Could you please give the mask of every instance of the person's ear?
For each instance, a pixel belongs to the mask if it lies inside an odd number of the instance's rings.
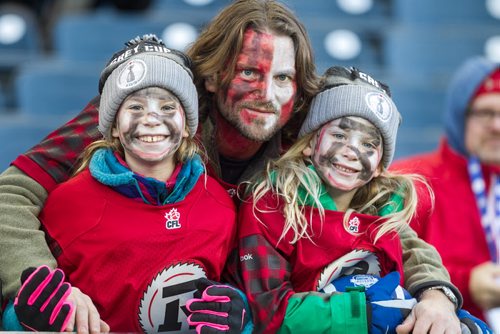
[[[380,176],[384,169],[383,165],[381,162],[375,171],[373,177],[377,177]]]
[[[111,133],[112,137],[117,138],[119,138],[119,132],[117,127],[116,124],[115,124],[112,129]]]
[[[189,133],[187,129],[186,128],[183,130],[182,137],[185,138],[189,137]]]
[[[216,92],[218,88],[216,74],[209,75],[211,76],[206,77],[204,82],[205,88],[208,92],[214,93]]]
[[[302,152],[305,157],[311,157],[313,152],[313,148],[315,145],[315,140],[316,136],[313,136],[309,141],[307,145],[303,150]]]

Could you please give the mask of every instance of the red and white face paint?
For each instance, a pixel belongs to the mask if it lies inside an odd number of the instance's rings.
[[[370,181],[374,177],[378,176],[380,173],[379,165],[382,158],[382,138],[377,128],[372,125],[369,121],[359,117],[344,117],[334,120],[322,126],[317,132],[311,143],[312,153],[311,157],[314,165],[319,175],[325,183],[327,187],[337,191],[348,192],[353,192]]]
[[[247,138],[256,141],[267,141],[280,129],[286,124],[291,117],[296,93],[294,44],[291,37],[269,33],[258,32],[250,28],[245,31],[242,49],[238,57],[234,75],[226,92],[217,91],[217,105],[220,113],[229,123],[240,131]]]
[[[121,105],[116,117],[116,124],[112,131],[113,137],[119,138],[125,152],[125,159],[129,165],[134,162],[139,164],[143,163],[160,162],[174,162],[174,154],[182,142],[182,138],[188,136],[185,126],[184,110],[176,96],[164,89],[156,87],[150,87],[138,91],[128,96]]]

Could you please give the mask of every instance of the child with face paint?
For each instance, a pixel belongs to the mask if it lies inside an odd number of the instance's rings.
[[[229,250],[234,247],[236,220],[235,206],[226,191],[213,179],[207,175],[196,144],[193,139],[198,123],[198,97],[192,78],[189,58],[178,51],[169,49],[152,34],[127,42],[127,47],[114,55],[102,73],[101,82],[103,86],[99,111],[99,129],[104,137],[87,148],[76,176],[63,183],[51,193],[40,216],[41,222],[58,263],[70,283],[76,286],[91,298],[103,320],[116,332],[151,332],[188,331],[186,301],[193,296],[195,289],[194,281],[202,277],[219,281]],[[16,299],[15,309],[25,328],[34,328],[34,309],[16,308]],[[44,271],[50,273],[46,266],[36,271],[26,282]],[[50,328],[57,331],[66,329],[65,323],[59,323],[60,328]],[[31,287],[24,285],[20,292]]]
[[[400,115],[389,94],[386,86],[353,68],[331,67],[325,74],[322,89],[314,99],[299,134],[299,140],[278,160],[268,165],[266,173],[251,186],[251,196],[242,205],[239,212],[239,246],[240,264],[246,293],[253,311],[257,332],[274,333],[395,333],[395,329],[411,311],[416,301],[398,285],[404,283],[402,250],[398,232],[406,228],[416,209],[417,199],[413,183],[419,176],[390,174],[387,169],[393,157]],[[443,324],[451,332],[460,332],[458,321]],[[453,318],[455,305],[449,302],[448,309]],[[444,287],[460,296],[452,284]],[[351,313],[341,311],[337,305],[344,305]],[[364,288],[347,288],[342,282]]]

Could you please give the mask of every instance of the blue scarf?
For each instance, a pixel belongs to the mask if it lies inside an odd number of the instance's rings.
[[[165,182],[149,177],[144,177],[133,172],[128,168],[119,162],[111,149],[99,149],[94,154],[89,165],[89,169],[92,176],[99,182],[112,188],[123,195],[130,198],[139,198],[143,201],[148,204],[159,206],[182,201],[193,188],[204,170],[203,164],[199,156],[195,155],[192,159],[186,161],[183,165],[178,175],[173,189],[168,189]]]

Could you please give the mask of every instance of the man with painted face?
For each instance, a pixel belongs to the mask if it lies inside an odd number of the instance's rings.
[[[435,193],[435,201],[434,210],[429,210],[429,205],[422,205],[419,209],[419,219],[413,226],[420,236],[435,246],[442,256],[444,264],[450,273],[452,281],[460,290],[464,297],[464,306],[477,316],[483,318],[492,309],[500,307],[500,213],[498,208],[500,198],[500,64],[478,56],[466,60],[457,70],[448,86],[446,105],[444,112],[445,128],[445,135],[437,149],[432,152],[419,155],[395,162],[392,167],[395,169],[419,173],[427,178]],[[500,332],[500,310],[496,314],[491,316],[490,321],[496,320],[495,329]]]
[[[264,168],[266,162],[279,156],[282,150],[282,138],[290,139],[297,134],[298,122],[303,116],[312,97],[317,91],[317,82],[311,47],[305,30],[293,13],[277,1],[253,0],[239,0],[226,7],[205,29],[187,52],[193,61],[195,81],[200,98],[200,126],[198,133],[207,151],[209,160],[207,167],[234,195],[236,186]],[[56,264],[47,246],[37,217],[49,192],[70,176],[77,158],[85,147],[100,136],[96,126],[98,117],[98,98],[94,98],[77,117],[52,133],[38,145],[16,159],[11,166],[0,178],[0,243],[3,250],[0,254],[0,277],[4,284],[4,295],[11,300],[19,288],[19,276],[25,268],[47,264],[54,268]],[[436,252],[417,239],[411,230],[407,235],[401,237],[405,256],[411,259],[405,269],[407,288],[412,292],[424,285],[447,285],[449,280],[447,272],[443,270]],[[425,292],[421,302],[423,313],[416,321],[437,322],[443,314],[425,306],[438,301],[449,302],[439,290]],[[91,312],[86,323],[86,311],[83,305],[80,332],[88,331],[99,332],[99,326]]]

